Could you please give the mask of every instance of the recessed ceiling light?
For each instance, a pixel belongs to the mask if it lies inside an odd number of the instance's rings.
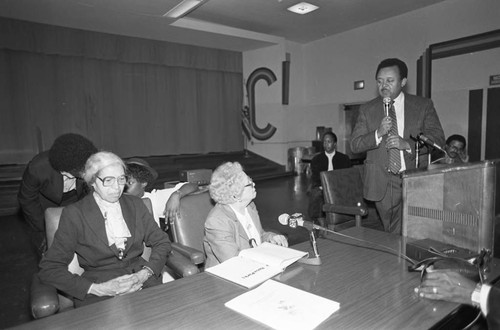
[[[311,12],[319,8],[319,7],[309,3],[305,2],[302,2],[288,8],[287,9],[292,12],[299,14],[306,14]]]

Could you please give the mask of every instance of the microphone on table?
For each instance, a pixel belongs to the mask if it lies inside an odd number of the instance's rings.
[[[278,220],[282,225],[286,225],[292,228],[297,228],[297,226],[306,228],[309,231],[310,241],[312,245],[314,253],[314,257],[305,259],[299,259],[299,262],[312,265],[321,265],[321,261],[319,253],[317,248],[317,244],[315,236],[313,229],[319,230],[323,230],[328,231],[328,229],[317,225],[309,221],[304,220],[302,213],[295,213],[291,215],[284,213],[279,216]]]
[[[287,225],[292,228],[296,228],[297,226],[306,228],[306,229],[310,231],[314,229],[327,231],[329,230],[304,219],[302,213],[295,213],[291,215],[287,214],[288,213],[283,213],[278,217],[278,221],[283,225]]]
[[[389,111],[391,104],[392,101],[390,97],[385,97],[384,99],[383,97],[384,112],[386,117],[389,116]]]
[[[321,265],[321,260],[319,259],[319,255],[313,229],[325,231],[343,237],[360,242],[365,243],[382,248],[387,252],[394,254],[412,264],[416,264],[416,261],[410,258],[396,250],[383,245],[354,237],[340,233],[335,231],[315,224],[309,221],[305,220],[301,213],[295,213],[291,215],[284,213],[277,218],[280,224],[288,226],[292,228],[302,227],[307,229],[310,234],[310,240],[313,246],[313,249],[315,254],[315,258],[303,259],[299,260],[299,262],[308,264]]]
[[[447,153],[442,147],[437,144],[431,139],[427,137],[422,133],[421,133],[417,135],[417,138],[422,141],[426,144],[435,148],[447,154]]]

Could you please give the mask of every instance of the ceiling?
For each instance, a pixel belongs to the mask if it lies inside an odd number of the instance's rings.
[[[303,44],[415,10],[420,8],[438,3],[445,0],[308,0],[310,4],[318,5],[319,9],[307,15],[293,14],[285,9],[303,0],[206,0],[201,6],[182,18],[174,19],[163,17],[165,13],[178,4],[181,0],[0,0],[0,16],[87,30],[217,48],[239,51],[255,49],[279,43],[286,39],[298,43]]]

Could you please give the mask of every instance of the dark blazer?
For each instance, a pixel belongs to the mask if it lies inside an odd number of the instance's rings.
[[[84,299],[92,283],[102,283],[122,275],[129,274],[139,271],[145,265],[151,268],[156,276],[161,276],[161,271],[171,250],[171,246],[167,235],[160,229],[140,198],[123,194],[119,200],[125,221],[132,236],[126,241],[125,257],[122,261],[118,259],[118,250],[115,245],[109,246],[106,234],[105,220],[92,194],[90,194],[80,201],[65,207],[62,213],[58,229],[55,235],[54,240],[40,264],[39,276],[42,281],[80,300]],[[68,265],[73,258],[75,252],[77,255],[79,264],[85,270],[81,276],[73,274],[68,271]],[[149,261],[144,260],[141,256],[145,245],[152,247]]]
[[[51,167],[48,156],[49,152],[45,151],[37,155],[30,161],[25,170],[18,194],[18,200],[26,221],[36,230],[41,232],[45,232],[44,211],[49,207],[66,206],[63,202],[63,190],[64,184],[62,174]],[[76,184],[76,192],[78,200],[84,197],[87,193],[86,185],[81,179],[77,179]]]
[[[369,200],[376,201],[380,201],[385,194],[389,180],[389,174],[387,169],[388,159],[388,153],[385,147],[386,134],[381,142],[377,147],[375,136],[375,131],[377,130],[384,115],[383,103],[381,97],[378,97],[361,106],[356,124],[352,132],[351,149],[353,153],[367,152],[367,156],[365,161],[364,180],[364,197]],[[411,134],[414,138],[417,134],[422,133],[438,144],[443,145],[445,141],[444,133],[432,101],[428,99],[413,95],[405,94],[404,111],[405,120],[403,138],[411,145],[411,153],[404,151],[405,164],[407,169],[415,168],[415,150],[414,141],[409,138]]]
[[[241,250],[251,248],[248,235],[239,221],[235,213],[229,205],[216,204],[207,217],[205,224],[205,228],[204,247],[207,259],[205,264],[207,268],[218,264],[230,258],[238,255]],[[255,204],[252,202],[248,207],[249,214],[254,224],[261,235],[262,242],[269,241],[270,238],[276,234],[269,232],[265,232],[262,228],[259,216]]]
[[[488,313],[486,317],[489,329],[500,329],[500,312],[499,314],[500,306],[500,288],[494,285],[490,290],[487,301],[488,307]]]
[[[328,170],[328,159],[324,151],[312,158],[311,164],[311,168],[312,174],[311,178],[312,188],[321,186],[320,172]],[[352,166],[351,162],[348,156],[335,150],[335,154],[332,159],[332,164],[334,169],[339,169],[348,168]]]

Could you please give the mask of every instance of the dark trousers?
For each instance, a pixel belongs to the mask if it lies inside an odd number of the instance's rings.
[[[324,203],[323,191],[319,187],[315,187],[310,190],[309,195],[308,215],[311,220],[315,221],[319,218],[324,218],[325,216],[324,212],[322,210]]]
[[[37,257],[37,263],[39,263],[47,249],[46,235],[45,231],[39,231],[28,224],[25,224],[27,234],[28,234],[30,244],[32,252]]]
[[[382,200],[379,201],[375,201],[375,205],[381,219],[385,231],[396,234],[401,235],[402,223],[402,178],[398,175],[390,174],[389,182],[386,193]]]

